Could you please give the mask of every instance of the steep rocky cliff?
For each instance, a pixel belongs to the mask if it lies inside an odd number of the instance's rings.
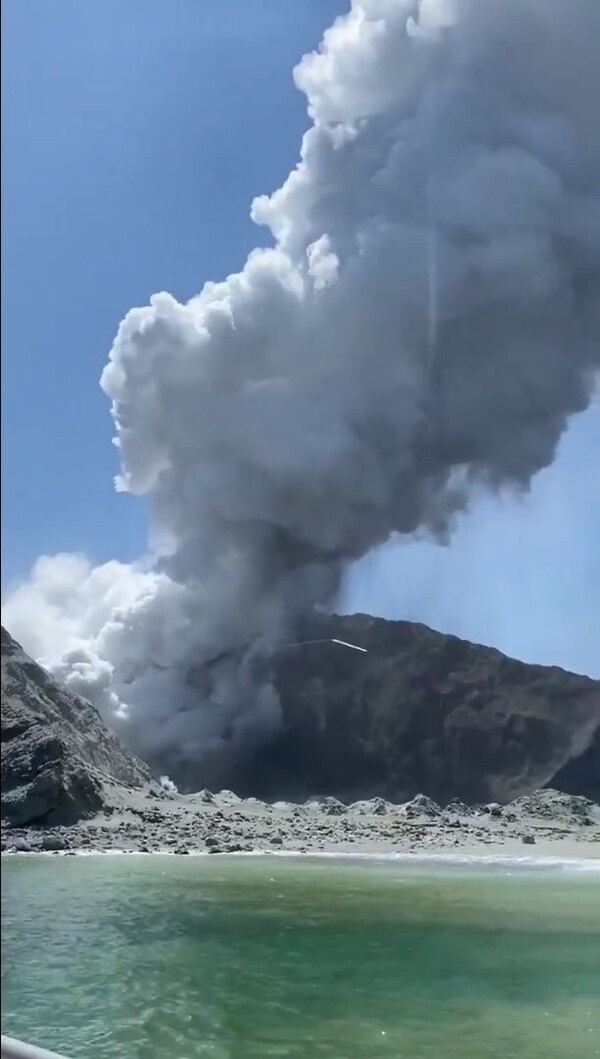
[[[116,784],[141,788],[151,780],[148,768],[122,746],[117,738],[105,726],[97,712],[89,703],[62,687],[29,658],[6,631],[1,630],[2,726],[2,820],[15,827],[72,823],[103,808],[107,791]]]
[[[350,799],[379,795],[398,801],[421,791],[442,802],[456,796],[469,802],[506,801],[550,783],[576,793],[598,794],[600,776],[595,774],[600,736],[600,683],[556,668],[524,664],[493,650],[408,622],[394,622],[359,615],[323,618],[312,622],[297,639],[307,641],[281,650],[272,660],[272,675],[281,699],[284,726],[276,738],[243,761],[228,782],[242,793],[271,797],[302,797],[317,792]],[[367,648],[366,654],[334,642],[334,638]]]
[[[359,615],[313,619],[297,636],[297,642],[275,651],[262,678],[272,680],[279,693],[282,715],[281,729],[268,741],[240,740],[241,751],[224,755],[217,773],[208,774],[201,763],[193,776],[174,776],[188,791],[204,786],[232,788],[242,795],[301,800],[318,793],[351,801],[378,795],[399,803],[422,791],[442,803],[456,797],[468,802],[507,801],[546,785],[597,799],[600,791],[600,683],[559,669],[523,664],[489,649],[407,622],[391,622]],[[2,630],[2,814],[12,826],[68,823],[99,811],[121,787],[143,787],[151,781],[148,768],[121,745],[89,704],[59,685]],[[360,652],[335,640],[366,648]]]

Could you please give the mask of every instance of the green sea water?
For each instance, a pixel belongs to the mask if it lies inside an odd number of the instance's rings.
[[[600,876],[496,871],[437,871],[395,866],[265,858],[16,857],[3,860],[3,1032],[60,1051],[73,1059],[196,1059],[586,1059],[600,1055]]]

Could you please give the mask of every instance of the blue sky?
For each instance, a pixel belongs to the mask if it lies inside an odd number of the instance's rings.
[[[5,0],[3,7],[3,389],[3,583],[22,577],[39,554],[83,550],[94,560],[137,557],[145,548],[146,524],[142,503],[114,492],[112,482],[118,466],[107,402],[97,383],[120,320],[131,306],[146,304],[151,293],[165,289],[184,300],[198,291],[206,279],[219,279],[241,267],[248,251],[266,238],[249,219],[252,196],[277,188],[297,160],[301,135],[307,124],[305,101],[292,83],[292,69],[302,53],[314,47],[326,26],[347,7],[343,0],[172,0]]]
[[[292,83],[292,68],[348,3],[344,0],[95,0],[3,0],[3,54],[3,583],[8,586],[23,577],[40,553],[85,552],[93,562],[136,559],[146,547],[146,519],[143,503],[113,490],[117,461],[108,404],[97,383],[120,320],[131,306],[146,304],[151,293],[165,289],[185,301],[208,279],[219,279],[240,268],[249,250],[266,237],[249,219],[252,197],[278,187],[297,160],[301,135],[307,124],[304,100]],[[451,548],[393,544],[365,559],[351,575],[343,601],[349,609],[366,609],[392,617],[408,617],[488,643],[529,661],[552,662],[600,676],[600,405],[596,404],[566,434],[556,464],[535,481],[530,498],[518,506],[489,499],[461,522]]]
[[[540,664],[556,664],[600,679],[600,405],[596,404],[581,415],[574,417],[560,444],[556,462],[536,476],[528,495],[480,496],[471,511],[459,517],[448,548],[429,543],[391,542],[362,559],[352,570],[345,590],[344,607],[349,611],[374,609],[379,616],[421,621],[437,629],[496,647],[511,656]]]

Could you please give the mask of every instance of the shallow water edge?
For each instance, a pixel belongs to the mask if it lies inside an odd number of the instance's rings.
[[[131,851],[116,849],[61,851],[3,851],[1,859],[25,858],[30,859],[65,857],[91,858],[100,857],[166,858],[180,860],[187,858],[217,858],[222,861],[233,862],[256,858],[267,858],[279,861],[301,861],[306,863],[327,861],[346,865],[361,864],[384,868],[393,866],[422,869],[459,871],[466,869],[473,871],[486,870],[534,872],[573,872],[600,873],[600,858],[585,857],[509,856],[498,854],[484,854],[430,853],[414,854],[402,852],[381,853],[325,851],[257,850],[232,853],[195,850],[184,853],[178,853],[171,850]]]

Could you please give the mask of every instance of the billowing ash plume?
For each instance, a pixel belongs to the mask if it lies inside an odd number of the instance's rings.
[[[550,463],[569,415],[586,407],[600,359],[600,125],[596,114],[600,75],[600,2],[585,0],[354,0],[351,12],[328,29],[319,51],[305,57],[295,71],[296,84],[307,96],[312,125],[303,139],[301,161],[280,190],[253,202],[252,217],[272,230],[274,247],[253,252],[240,273],[206,287],[185,306],[164,292],[125,316],[101,381],[112,403],[122,466],[119,488],[149,498],[156,564],[133,599],[110,610],[59,662],[60,673],[74,682],[103,672],[102,700],[126,718],[136,745],[195,760],[234,723],[237,732],[267,728],[277,721],[277,702],[268,687],[256,694],[248,655],[293,630],[296,617],[334,600],[345,565],[396,532],[446,535],[474,485],[526,487],[537,471]],[[214,659],[202,686],[189,675]],[[246,664],[231,666],[231,651]]]

